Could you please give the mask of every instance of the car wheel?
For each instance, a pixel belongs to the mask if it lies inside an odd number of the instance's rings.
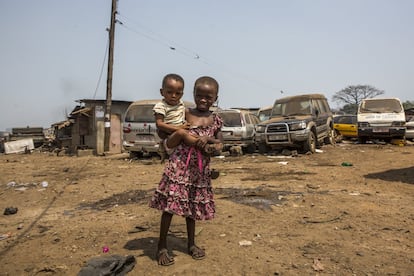
[[[367,138],[365,137],[358,137],[358,143],[361,144],[366,144]]]
[[[302,147],[304,153],[311,152],[311,153],[315,153],[316,151],[316,137],[313,131],[312,130],[309,134],[307,141],[305,141]]]
[[[343,137],[340,133],[339,131],[335,130],[335,139],[336,143],[341,143],[344,138]]]
[[[251,144],[249,145],[243,149],[246,153],[251,154],[255,152],[256,148],[255,144]]]
[[[336,141],[335,138],[335,130],[331,128],[329,128],[328,135],[324,140],[324,143],[327,144],[334,145]]]
[[[267,153],[268,152],[268,148],[266,144],[264,143],[259,143],[258,146],[258,152],[261,154]]]

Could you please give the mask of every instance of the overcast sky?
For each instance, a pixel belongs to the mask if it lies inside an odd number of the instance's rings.
[[[182,75],[186,82],[184,100],[192,100],[192,89],[195,79],[206,74],[216,78],[220,84],[219,103],[220,107],[257,107],[270,105],[281,96],[307,93],[324,93],[330,101],[331,107],[338,107],[337,103],[331,101],[333,94],[350,85],[368,84],[386,92],[384,96],[397,97],[404,101],[414,99],[414,0],[260,0],[254,1],[232,0],[189,0],[161,1],[119,0],[116,29],[112,100],[132,100],[160,98],[159,91],[163,75],[173,72]],[[106,99],[106,84],[108,33],[110,22],[111,0],[0,0],[0,77],[0,130],[13,127],[30,126],[50,127],[53,123],[61,121],[76,105],[77,99]]]

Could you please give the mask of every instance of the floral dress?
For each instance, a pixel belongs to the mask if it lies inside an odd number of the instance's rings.
[[[171,154],[165,166],[162,178],[149,204],[150,207],[177,215],[191,218],[195,220],[208,220],[214,218],[215,206],[211,182],[210,157],[202,154],[201,151],[192,146],[181,143]],[[208,136],[212,137],[221,129],[223,122],[219,115],[213,114],[213,123],[206,127],[201,127],[190,129],[190,133],[200,136]]]

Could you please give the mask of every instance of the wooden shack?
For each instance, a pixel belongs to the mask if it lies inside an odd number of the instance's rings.
[[[84,99],[77,100],[78,104],[69,115],[67,121],[56,123],[51,126],[54,127],[56,140],[58,145],[67,149],[69,153],[75,154],[80,150],[92,150],[95,155],[102,155],[105,153],[104,149],[105,127],[104,122],[105,108],[106,100],[101,100]],[[108,153],[122,153],[122,124],[126,110],[132,101],[126,101],[112,100],[111,109],[111,119],[109,149]]]

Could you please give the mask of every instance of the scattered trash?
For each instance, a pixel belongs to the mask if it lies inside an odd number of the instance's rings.
[[[279,162],[278,163],[278,164],[285,165],[289,164],[288,163],[287,161],[281,161]]]
[[[212,169],[211,172],[211,179],[216,179],[220,176],[220,172],[214,169]]]
[[[315,152],[318,153],[323,153],[324,151],[320,149],[315,149]]]
[[[322,271],[324,270],[324,266],[323,265],[320,261],[321,260],[315,259],[313,261],[312,269],[313,267],[314,271]]]
[[[243,241],[239,241],[239,245],[242,246],[251,246],[252,244],[252,242],[247,240],[241,240]]]
[[[360,192],[356,191],[354,192],[350,192],[349,195],[358,196],[360,195]]]
[[[83,266],[77,275],[78,276],[105,275],[125,275],[133,269],[136,263],[135,257],[131,255],[126,256],[114,255],[108,256],[96,257],[88,261],[84,267]]]
[[[18,210],[18,208],[16,207],[9,207],[5,208],[5,209],[3,214],[5,215],[9,215],[16,214]]]
[[[344,162],[340,165],[345,166],[353,166],[353,164],[349,162]]]
[[[0,236],[0,240],[3,240],[8,238],[12,236],[13,235],[9,232],[10,233],[1,234]]]
[[[102,252],[104,253],[108,253],[109,251],[109,247],[105,246],[102,247]]]
[[[48,182],[46,181],[42,181],[41,184],[42,187],[44,188],[48,187]]]

